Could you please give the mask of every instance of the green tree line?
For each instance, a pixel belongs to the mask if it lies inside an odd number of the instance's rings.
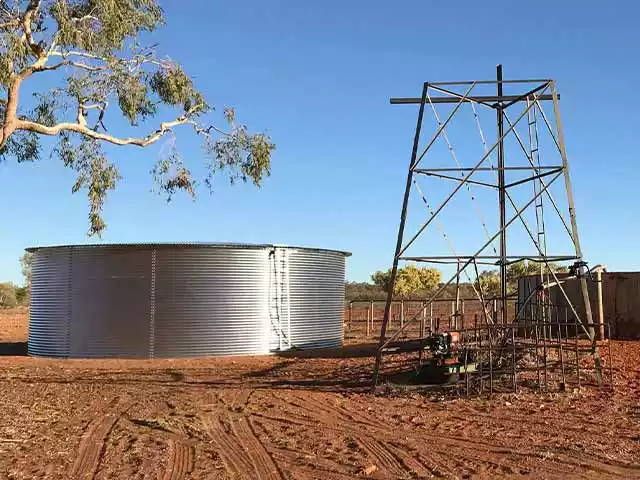
[[[401,299],[425,299],[434,293],[436,288],[441,286],[442,275],[440,271],[434,268],[408,265],[398,269],[394,293],[394,298]],[[364,282],[345,282],[345,301],[361,301],[368,300],[381,301],[386,299],[391,277],[391,270],[383,271],[377,271],[371,277],[372,283]],[[545,273],[550,272],[562,273],[567,271],[566,267],[551,262],[548,267],[546,265],[522,260],[507,266],[507,295],[513,295],[517,293],[517,284],[520,277],[539,274],[541,270]],[[477,298],[474,289],[479,292],[481,287],[483,295],[487,298],[498,296],[500,292],[500,276],[498,270],[488,270],[480,273],[479,279],[472,284],[467,282],[460,282],[460,298]],[[455,298],[456,288],[454,284],[450,284],[442,293],[440,298]]]

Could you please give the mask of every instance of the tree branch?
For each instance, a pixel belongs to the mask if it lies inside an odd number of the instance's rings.
[[[12,27],[17,27],[21,24],[20,23],[18,19],[14,19],[12,20],[0,23],[0,29],[4,29]]]
[[[84,63],[67,60],[65,60],[56,64],[48,66],[44,65],[38,65],[34,64],[33,69],[34,72],[38,72],[56,70],[63,66],[70,66],[94,72],[97,71],[103,71],[109,68],[107,65],[102,66],[98,66],[88,65]]]
[[[101,60],[107,62],[110,60],[106,57],[96,55],[85,52],[77,51],[70,51],[66,52],[56,51],[52,51],[48,55],[55,56],[59,56],[65,58],[72,56],[79,56],[92,59]]]
[[[26,40],[29,47],[36,57],[40,58],[44,53],[39,44],[35,41],[31,27],[34,16],[38,14],[40,7],[40,0],[31,0],[25,11],[22,24]]]
[[[185,114],[172,121],[161,123],[159,128],[154,132],[142,138],[119,138],[105,133],[101,133],[91,129],[86,126],[86,122],[80,112],[80,105],[78,116],[79,123],[72,123],[68,122],[62,123],[49,127],[33,121],[25,120],[18,120],[16,123],[16,130],[26,130],[49,136],[54,136],[66,131],[78,133],[94,139],[103,141],[117,145],[133,145],[143,147],[148,146],[156,142],[166,134],[171,131],[173,127],[190,123],[190,117],[199,110],[200,106],[195,107]]]

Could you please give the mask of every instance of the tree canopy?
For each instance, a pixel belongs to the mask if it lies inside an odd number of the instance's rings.
[[[104,145],[147,147],[165,138],[167,147],[151,171],[153,179],[168,199],[180,189],[194,197],[199,182],[176,147],[175,135],[179,127],[191,129],[202,141],[205,174],[201,182],[211,189],[211,181],[216,172],[227,171],[231,182],[250,181],[258,187],[271,170],[271,154],[276,147],[264,133],[251,134],[245,125],[237,124],[233,108],[224,108],[224,128],[207,120],[213,109],[179,64],[156,53],[156,46],[141,45],[141,35],[155,30],[165,23],[164,13],[156,0],[0,0],[0,160],[10,156],[20,162],[39,160],[42,155],[42,136],[56,137],[58,143],[51,153],[78,174],[71,191],[87,190],[89,205],[89,235],[100,234],[105,228],[102,211],[107,193],[115,188],[121,177],[117,164],[107,156]],[[132,131],[143,131],[129,136],[116,135],[108,127],[114,116],[124,118]],[[39,85],[46,84],[51,88],[34,93],[31,101],[25,101],[24,84],[32,77],[43,77]]]
[[[32,272],[33,260],[33,254],[29,252],[25,252],[20,258],[19,260],[21,267],[21,272],[24,278],[26,287],[30,287],[31,285]]]
[[[0,284],[0,307],[15,307],[18,303],[16,292],[16,286],[9,282],[4,282]]]
[[[524,260],[508,265],[506,270],[507,282],[507,294],[510,295],[517,293],[518,279],[524,276],[539,274],[542,266],[543,272],[553,272],[558,273],[566,271],[566,267],[553,263],[549,263],[549,267],[543,264],[532,262],[526,262]],[[492,297],[500,295],[501,286],[500,285],[500,275],[498,270],[490,270],[480,273],[479,283],[484,296],[488,297]],[[479,284],[476,280],[476,288]]]
[[[437,269],[426,267],[419,267],[410,264],[398,269],[393,293],[395,297],[405,298],[421,295],[433,290],[441,281],[441,272]],[[389,292],[391,277],[391,269],[384,272],[380,271],[375,272],[372,276],[372,281],[385,292]]]

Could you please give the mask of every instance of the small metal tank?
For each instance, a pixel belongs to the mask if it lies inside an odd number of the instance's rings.
[[[294,349],[337,347],[343,344],[343,310],[346,252],[321,249],[270,245],[222,244],[118,244],[114,245],[83,245],[28,248],[34,254],[28,351],[30,355],[79,358],[160,358],[263,354]]]

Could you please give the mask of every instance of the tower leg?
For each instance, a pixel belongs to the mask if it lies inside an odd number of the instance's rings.
[[[402,209],[397,241],[389,283],[378,349],[373,373],[372,390],[374,392],[378,382],[380,368],[382,357],[382,346],[384,345],[393,297],[393,290],[397,274],[399,259],[401,252],[409,198],[413,176],[413,172],[417,156],[426,100],[427,96],[428,83],[424,82],[414,139],[410,164],[408,172]]]
[[[583,255],[579,237],[573,196],[562,126],[559,110],[558,97],[555,85],[555,81],[551,81],[551,91],[554,109],[554,113],[557,129],[558,142],[563,165],[565,184],[569,208],[569,212],[573,241],[578,262],[583,262]],[[599,352],[596,343],[596,332],[594,327],[592,311],[590,302],[587,282],[585,277],[581,274],[580,279],[580,283],[585,310],[586,321],[589,338],[592,343],[591,351],[593,356],[598,383],[602,386],[603,382],[601,371],[601,362]]]

